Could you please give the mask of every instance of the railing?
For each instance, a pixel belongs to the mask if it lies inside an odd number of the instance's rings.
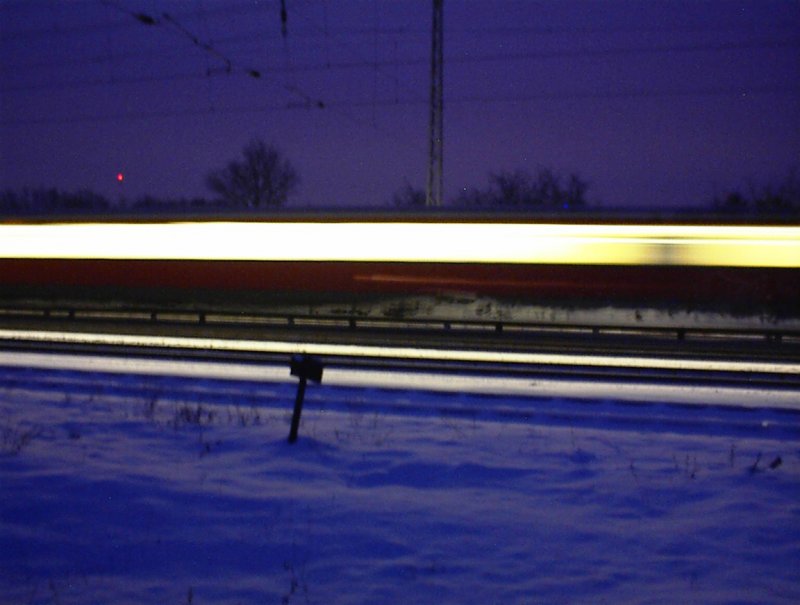
[[[0,306],[0,323],[70,324],[75,327],[90,325],[104,325],[110,327],[156,325],[166,329],[183,326],[255,329],[289,329],[300,333],[313,330],[345,334],[349,332],[424,335],[447,335],[457,337],[503,337],[522,341],[534,338],[553,336],[611,339],[617,338],[685,342],[710,342],[751,344],[761,342],[787,345],[786,350],[800,345],[800,327],[776,325],[730,327],[709,325],[650,325],[640,322],[624,325],[617,323],[604,324],[597,321],[585,321],[581,323],[545,322],[487,319],[406,318],[396,319],[312,312],[304,313],[270,312],[222,312],[210,309],[192,310],[124,308],[106,309],[89,307],[37,306]]]

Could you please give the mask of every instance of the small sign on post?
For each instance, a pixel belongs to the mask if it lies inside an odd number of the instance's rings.
[[[298,388],[291,423],[290,433],[288,439],[289,443],[294,443],[297,439],[302,408],[306,385],[308,380],[317,383],[321,383],[323,371],[323,366],[321,362],[309,355],[304,354],[292,355],[290,370],[291,375],[299,378]]]

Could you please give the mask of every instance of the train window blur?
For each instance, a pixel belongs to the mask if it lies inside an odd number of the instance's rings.
[[[800,214],[800,114],[797,109],[800,62],[800,5],[756,0],[692,3],[525,1],[459,3],[430,0],[407,2],[310,3],[149,0],[21,2],[0,1],[0,215],[4,220],[103,217],[269,217],[283,214],[436,216],[444,221],[473,217],[581,223],[595,220],[718,223],[793,223]]]

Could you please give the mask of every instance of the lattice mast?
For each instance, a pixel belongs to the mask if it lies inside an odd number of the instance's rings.
[[[431,53],[430,121],[429,140],[429,160],[426,199],[426,207],[440,207],[442,203],[443,179],[443,4],[443,0],[433,0],[432,40]]]

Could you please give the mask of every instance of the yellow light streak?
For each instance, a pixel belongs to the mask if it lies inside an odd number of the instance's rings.
[[[0,224],[0,258],[37,259],[88,259],[302,261],[333,261],[545,264],[678,265],[800,268],[800,227],[734,226],[537,224],[474,223],[328,222],[178,222],[174,223],[94,223]]]

